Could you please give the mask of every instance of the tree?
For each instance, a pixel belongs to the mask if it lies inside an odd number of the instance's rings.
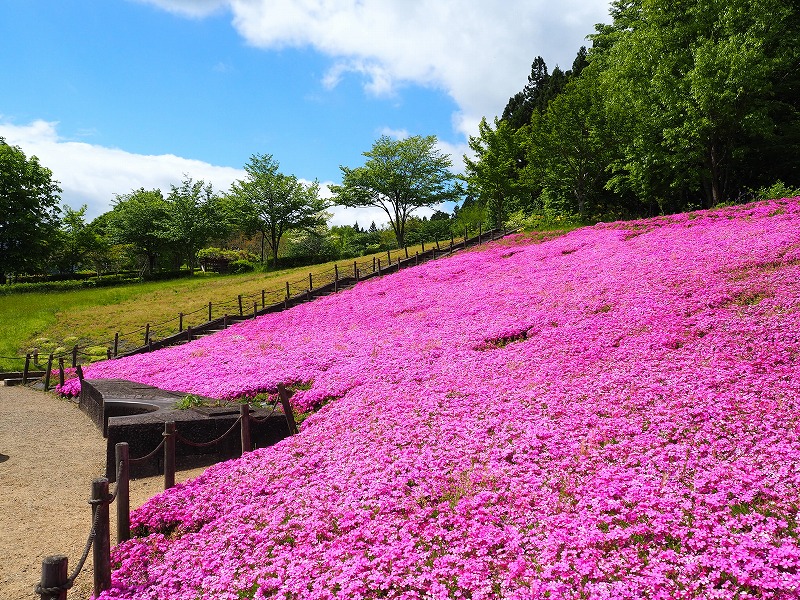
[[[218,197],[214,193],[211,184],[205,184],[202,180],[194,182],[191,177],[185,176],[179,187],[171,185],[171,191],[167,198],[168,210],[168,236],[175,248],[176,254],[182,258],[193,272],[197,253],[211,238],[222,236],[227,228]]]
[[[117,195],[108,222],[108,234],[114,242],[120,244],[130,244],[145,258],[143,271],[147,273],[154,272],[158,255],[167,249],[169,238],[169,207],[159,189],[147,190],[141,188],[124,195]]]
[[[495,227],[501,228],[517,197],[526,193],[520,182],[520,171],[524,163],[524,139],[527,127],[515,131],[508,122],[494,119],[494,130],[483,117],[479,125],[479,136],[470,136],[468,143],[475,155],[475,159],[464,156],[466,173],[464,177],[470,193],[479,198],[489,211],[489,216]]]
[[[85,222],[86,204],[77,210],[65,205],[63,211],[60,228],[57,233],[57,246],[54,252],[54,261],[60,273],[72,273],[82,265],[94,263],[94,254],[103,247],[101,241],[92,227]]]
[[[622,158],[614,163],[610,185],[617,190],[632,190],[640,197],[655,197],[665,212],[690,208],[695,195],[707,207],[726,201],[747,185],[741,166],[760,153],[779,126],[773,107],[778,84],[798,68],[796,3],[786,0],[685,0],[673,3],[654,0],[618,0],[612,4],[613,24],[599,28],[593,39],[595,45],[589,61],[602,67],[602,84],[598,92],[606,101],[608,113],[618,130],[627,134]]]
[[[50,242],[57,227],[59,211],[60,189],[57,182],[52,180],[52,172],[41,165],[35,155],[28,159],[19,147],[10,145],[0,136],[0,283],[5,283],[8,275],[37,269],[50,250]]]
[[[401,140],[394,140],[387,136],[381,136],[373,145],[370,151],[363,153],[368,159],[363,166],[352,169],[340,166],[343,176],[342,184],[331,186],[337,204],[348,207],[378,207],[387,214],[399,247],[404,247],[405,229],[408,218],[418,208],[431,206],[460,197],[460,189],[454,183],[455,177],[449,170],[452,165],[450,158],[435,148],[436,136],[414,136]]]
[[[310,232],[326,221],[323,212],[327,206],[327,202],[319,197],[319,185],[316,181],[310,184],[304,184],[294,176],[285,175],[279,172],[279,163],[269,154],[253,154],[245,167],[246,179],[233,182],[229,196],[229,208],[247,235],[261,233],[261,262],[265,261],[265,245],[269,244],[273,260],[273,267],[277,266],[279,244],[286,231],[302,229]]]

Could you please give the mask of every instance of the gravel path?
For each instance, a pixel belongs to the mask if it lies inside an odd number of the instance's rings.
[[[88,503],[91,481],[104,473],[106,442],[91,420],[80,411],[74,402],[19,386],[9,387],[0,386],[0,558],[0,598],[7,600],[38,599],[33,590],[40,577],[42,558],[52,554],[68,555],[70,572],[80,557],[90,528],[90,510]],[[163,476],[131,481],[131,507],[135,508],[163,489]],[[87,600],[92,592],[91,556],[68,596],[68,600]],[[202,472],[203,467],[176,473],[176,481],[183,481]],[[116,538],[114,511],[112,506],[111,531],[112,546]]]

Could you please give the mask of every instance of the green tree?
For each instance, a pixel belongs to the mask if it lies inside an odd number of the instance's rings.
[[[692,197],[699,197],[703,206],[713,206],[732,197],[747,184],[741,167],[763,150],[768,136],[778,125],[772,108],[777,84],[797,69],[798,53],[797,9],[791,0],[683,0],[675,3],[662,0],[616,0],[612,6],[613,24],[598,28],[589,62],[603,69],[600,90],[615,128],[626,135],[621,158],[613,162],[611,185],[615,190],[632,190],[641,198],[654,196],[664,211],[680,210],[691,207]]]
[[[124,195],[117,195],[107,223],[109,237],[117,244],[131,244],[144,259],[143,266],[143,273],[154,273],[156,266],[156,260],[159,254],[167,250],[169,243],[170,218],[168,205],[159,189],[147,190],[141,188]]]
[[[76,211],[65,204],[57,237],[58,242],[54,255],[54,261],[60,273],[71,273],[85,265],[93,265],[93,254],[102,248],[101,240],[92,227],[85,222],[86,204]]]
[[[193,272],[195,266],[197,252],[213,238],[223,237],[227,229],[227,225],[219,198],[213,191],[212,185],[201,180],[193,181],[191,177],[185,176],[179,187],[172,184],[170,193],[167,198],[168,210],[168,236],[177,253]]]
[[[495,227],[500,228],[520,197],[529,195],[527,188],[523,185],[520,178],[521,170],[524,164],[524,143],[528,129],[526,127],[516,130],[506,121],[494,119],[494,129],[484,118],[479,122],[479,136],[470,136],[468,144],[475,156],[475,160],[464,155],[465,171],[463,178],[466,182],[468,192],[479,199],[488,208],[489,216]]]
[[[279,246],[281,239],[286,232],[292,230],[313,230],[325,223],[324,209],[328,207],[326,201],[319,197],[319,185],[316,181],[310,184],[305,184],[292,175],[285,175],[279,172],[279,163],[269,154],[253,154],[245,167],[246,175],[245,179],[233,182],[229,196],[229,210],[247,235],[261,234],[261,262],[265,261],[265,245],[269,245],[273,261],[273,267],[277,266]]]
[[[60,189],[57,182],[52,179],[52,172],[41,165],[35,156],[27,158],[19,147],[10,145],[0,136],[0,283],[5,283],[8,275],[38,270],[51,250],[51,243],[58,224]]]
[[[460,189],[455,183],[455,177],[450,171],[451,159],[435,148],[436,136],[414,136],[401,140],[394,140],[387,136],[381,136],[373,145],[370,151],[363,153],[367,160],[364,165],[353,169],[341,166],[343,177],[342,184],[331,186],[337,204],[348,207],[377,207],[387,214],[399,248],[405,246],[405,229],[407,220],[416,209],[435,205],[459,197]]]

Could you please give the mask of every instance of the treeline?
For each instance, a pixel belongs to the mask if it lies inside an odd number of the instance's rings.
[[[479,135],[469,139],[475,158],[466,158],[468,191],[486,205],[494,220],[505,220],[511,213],[573,215],[584,221],[622,219],[705,208],[752,199],[761,190],[777,194],[800,187],[800,19],[796,3],[785,0],[742,0],[708,1],[618,0],[612,3],[612,24],[597,26],[589,49],[581,48],[570,70],[548,69],[542,57],[534,60],[527,85],[510,99],[499,120],[481,122]]]

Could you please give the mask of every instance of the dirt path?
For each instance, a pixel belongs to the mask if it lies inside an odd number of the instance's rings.
[[[78,409],[76,404],[53,395],[24,388],[0,386],[0,558],[0,598],[7,600],[38,599],[33,590],[40,577],[42,559],[48,555],[63,554],[68,556],[70,572],[82,553],[90,527],[90,509],[87,503],[92,479],[104,474],[106,442],[91,420]],[[131,508],[135,508],[163,489],[163,476],[131,481]],[[92,592],[91,556],[68,596],[69,600],[87,600]],[[200,473],[203,468],[177,472],[176,481],[183,481]],[[112,509],[111,528],[112,546],[115,542],[115,522]]]

